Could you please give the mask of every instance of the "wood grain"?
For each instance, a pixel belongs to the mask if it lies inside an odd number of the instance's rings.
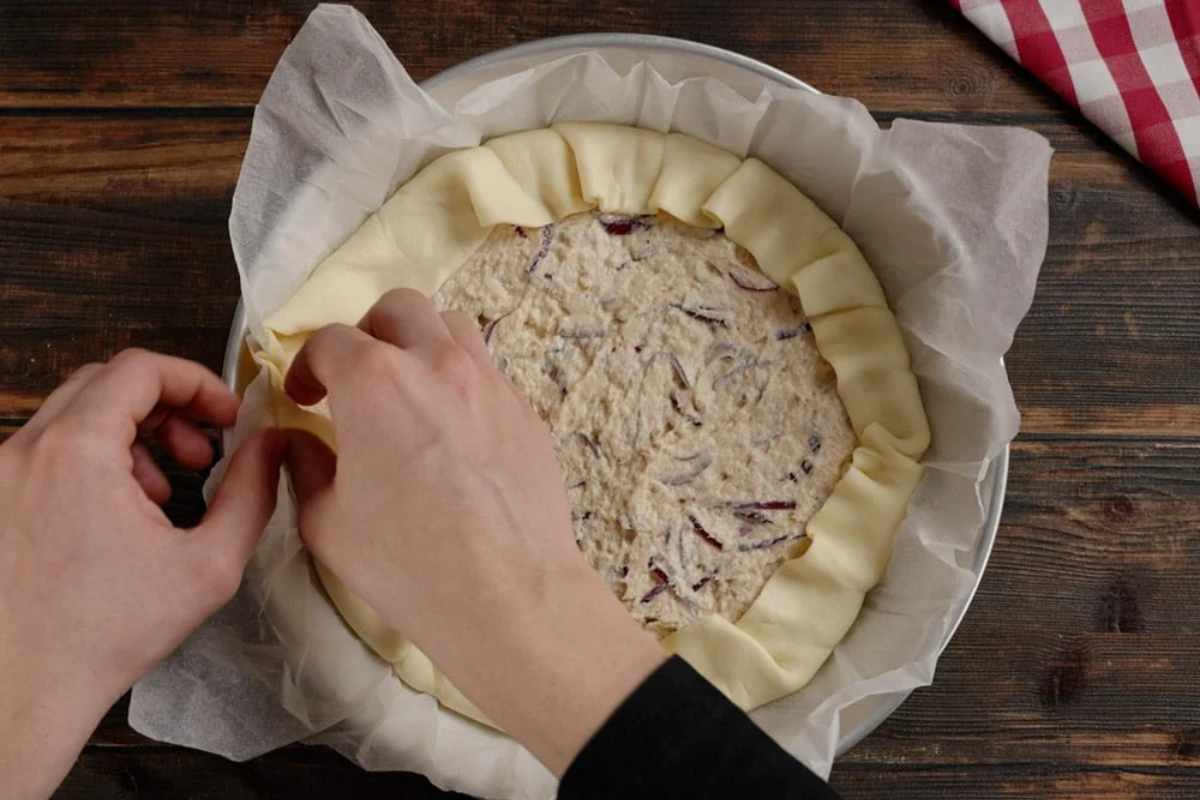
[[[933,686],[918,691],[874,734],[839,761],[832,782],[850,798],[1191,798],[1200,794],[1200,621],[1195,576],[1200,568],[1200,305],[1200,215],[1163,191],[1158,180],[1021,71],[940,0],[782,3],[666,0],[656,3],[543,0],[410,3],[370,0],[357,3],[417,80],[489,50],[553,34],[618,30],[667,34],[727,47],[773,64],[824,90],[860,98],[884,126],[896,118],[1028,126],[1055,146],[1050,188],[1051,237],[1037,296],[1006,360],[1024,424],[1013,453],[1004,524],[971,611],[940,662]],[[193,0],[171,3],[0,0],[0,440],[17,428],[72,369],[134,344],[184,355],[218,368],[239,289],[225,224],[254,106],[276,61],[314,4],[308,0]],[[59,793],[64,799],[443,796],[417,775],[369,775],[329,750],[294,745],[243,765],[146,740],[127,727],[125,700],[110,711]],[[167,512],[180,525],[191,525],[202,515],[201,476],[170,472],[176,491]]]
[[[233,189],[250,132],[251,115],[248,109],[231,116],[160,116],[124,110],[117,114],[88,113],[50,118],[38,113],[0,115],[0,197],[13,201],[107,211],[143,218],[219,223],[228,218]]]
[[[368,0],[357,4],[417,80],[484,52],[543,37],[575,33],[617,31],[669,35],[737,50],[818,84],[821,90],[858,97],[878,111],[1060,111],[1049,95],[1030,82],[1015,80],[1019,68],[995,58],[990,45],[942,3],[868,3],[864,9],[848,10],[843,1],[730,3],[720,0],[667,0],[650,4],[623,0],[607,3],[524,0],[518,4],[489,0],[435,0],[425,3]],[[147,4],[133,0],[93,4],[51,0],[36,5],[6,2],[0,11],[0,106],[44,108],[118,106],[252,106],[286,45],[315,2],[200,0],[175,4]]]
[[[246,764],[233,764],[215,756],[184,750],[114,750],[91,747],[82,754],[80,761],[55,797],[59,800],[126,800],[181,796],[230,800],[309,797],[314,798],[344,797],[385,799],[462,798],[466,795],[437,792],[423,777],[401,773],[366,773],[324,748],[292,747]],[[880,764],[839,764],[832,783],[847,798],[889,797],[898,799],[957,798],[964,800],[996,800],[1000,798],[1044,798],[1048,800],[1127,800],[1131,798],[1156,798],[1160,800],[1192,800],[1200,789],[1200,773],[1191,767],[1117,767],[1031,764],[984,765],[965,770],[955,765],[885,764],[888,791],[882,793]]]
[[[1017,765],[1009,767],[978,767],[968,770],[953,767],[931,768],[888,765],[888,781],[895,786],[884,794],[879,791],[880,772],[874,768],[850,767],[839,771],[833,782],[834,787],[850,798],[885,797],[895,799],[953,798],[957,800],[1000,800],[1004,798],[1044,798],[1048,800],[1129,800],[1133,798],[1154,798],[1158,800],[1191,800],[1200,790],[1200,778],[1195,771],[1184,768],[1163,770],[1101,769],[1084,766],[1032,767]]]
[[[327,748],[296,746],[244,764],[233,763],[218,756],[185,749],[160,747],[134,750],[89,746],[55,796],[56,800],[137,800],[180,797],[228,800],[259,800],[263,798],[387,798],[391,800],[425,800],[429,798],[467,798],[464,794],[439,792],[424,776],[402,773],[367,773]]]
[[[135,345],[185,356],[219,369],[239,287],[225,224],[165,222],[132,215],[0,200],[0,245],[5,251],[4,277],[0,285],[0,417],[18,417],[37,407],[41,397],[82,364],[108,358],[120,350]]]

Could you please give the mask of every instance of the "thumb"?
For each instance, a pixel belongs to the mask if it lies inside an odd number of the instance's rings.
[[[337,464],[336,456],[322,440],[308,432],[296,429],[287,431],[287,446],[286,461],[298,507],[301,538],[312,549],[314,538],[318,538],[323,527],[318,521],[332,500],[332,493]]]
[[[228,468],[204,519],[186,540],[192,546],[201,551],[200,556],[212,558],[215,547],[226,551],[227,561],[236,563],[239,575],[252,553],[276,505],[279,473],[287,442],[280,431],[271,429],[259,432],[243,443],[233,455]]]

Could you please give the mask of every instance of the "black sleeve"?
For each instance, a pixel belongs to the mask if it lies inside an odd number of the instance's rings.
[[[669,798],[793,798],[800,800],[839,798],[831,788],[769,738],[737,707],[679,657],[672,657],[627,698],[576,757],[561,780],[559,799],[638,797]]]

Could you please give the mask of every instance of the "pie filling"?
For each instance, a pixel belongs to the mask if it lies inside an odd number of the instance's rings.
[[[781,563],[804,550],[806,523],[830,495],[856,442],[830,368],[819,353],[797,298],[764,276],[748,253],[720,232],[689,226],[665,215],[634,217],[586,211],[540,229],[497,225],[486,242],[434,295],[435,305],[476,315],[494,360],[550,427],[571,500],[574,534],[580,549],[637,620],[662,637],[711,612],[736,622]]]

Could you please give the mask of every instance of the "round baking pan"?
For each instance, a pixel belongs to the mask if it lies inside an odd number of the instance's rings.
[[[711,77],[721,80],[746,97],[754,100],[765,85],[817,92],[812,86],[782,71],[743,55],[691,41],[659,36],[630,34],[584,34],[543,39],[486,54],[448,69],[419,84],[443,105],[450,105],[476,87],[494,78],[583,51],[597,51],[620,72],[640,61],[649,61],[666,79],[675,81],[690,77]],[[1007,448],[992,462],[981,489],[986,518],[973,550],[960,553],[960,565],[978,575],[975,585],[955,611],[954,621],[939,649],[945,649],[967,611],[987,563],[999,527],[1008,475],[1009,453]],[[880,725],[911,693],[907,691],[870,696],[843,710],[838,756],[844,753]],[[240,391],[250,379],[253,365],[245,356],[243,343],[247,330],[243,307],[238,303],[226,348],[223,376],[229,385]]]

